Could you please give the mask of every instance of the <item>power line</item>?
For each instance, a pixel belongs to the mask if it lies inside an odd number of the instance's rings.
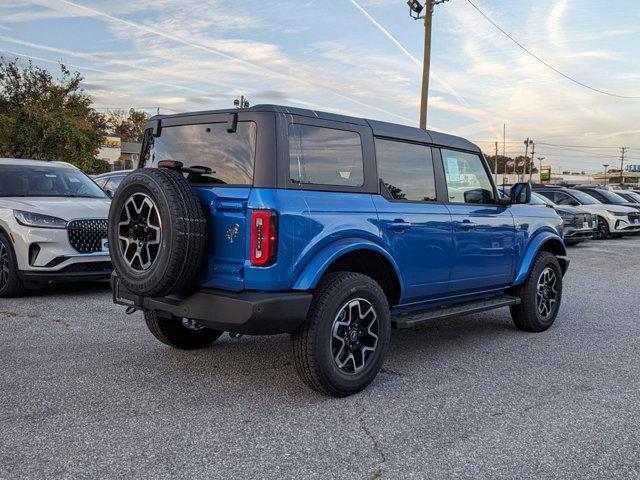
[[[552,143],[538,142],[539,144],[548,146],[561,147],[585,148],[598,149],[618,149],[618,147],[610,146],[599,146],[579,145],[557,144]]]
[[[626,99],[640,99],[640,96],[635,96],[621,95],[602,90],[591,86],[580,81],[568,75],[551,65],[528,49],[497,24],[477,6],[470,0],[465,0],[489,22],[520,48],[536,60],[555,72],[572,82],[583,87],[598,93],[614,97]]]

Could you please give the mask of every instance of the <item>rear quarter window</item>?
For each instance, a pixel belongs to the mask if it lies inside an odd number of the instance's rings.
[[[361,187],[364,183],[364,168],[361,136],[356,132],[316,126],[297,124],[290,124],[288,130],[290,163],[289,168],[290,182],[300,184],[355,187]]]

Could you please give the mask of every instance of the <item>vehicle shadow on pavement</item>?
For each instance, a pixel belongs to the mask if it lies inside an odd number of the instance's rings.
[[[337,401],[311,391],[298,378],[293,361],[289,335],[281,335],[261,337],[244,336],[236,340],[226,334],[209,349],[190,351],[175,350],[160,344],[150,337],[145,337],[144,344],[132,349],[127,359],[132,371],[155,370],[149,374],[175,386],[181,384],[192,390],[195,384],[209,393],[217,391],[226,395],[247,395],[248,390],[258,397],[267,396],[315,402],[329,400]],[[470,350],[480,349],[484,352],[503,347],[506,341],[512,342],[515,335],[523,335],[512,324],[507,310],[438,321],[414,329],[392,331],[390,351],[384,366],[374,383],[366,391],[372,392],[386,384],[399,380],[415,389],[429,388],[429,382],[421,387],[419,383],[411,382],[410,377],[430,376],[430,364],[452,362],[456,365],[468,357]]]
[[[85,295],[90,295],[107,292],[110,292],[111,288],[108,280],[102,281],[64,283],[58,283],[45,286],[33,287],[29,288],[20,298],[37,297],[43,297],[52,296],[57,297],[69,295],[70,296]]]

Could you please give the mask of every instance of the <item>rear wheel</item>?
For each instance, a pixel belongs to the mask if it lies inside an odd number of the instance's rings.
[[[4,235],[0,233],[0,298],[5,298],[19,295],[24,292],[25,288],[23,283],[18,275],[18,269],[14,251],[9,239]]]
[[[292,336],[292,342],[295,365],[302,380],[311,388],[327,395],[341,397],[360,392],[375,378],[385,359],[390,339],[390,314],[386,297],[380,286],[372,279],[362,274],[347,272],[336,272],[326,276],[317,287],[310,310],[304,323]]]
[[[521,299],[521,304],[510,307],[513,322],[521,330],[533,332],[540,332],[546,330],[554,323],[560,307],[562,296],[562,271],[558,261],[553,254],[546,252],[540,252],[535,260],[528,278],[522,286],[516,288],[514,294]]]
[[[195,321],[190,319],[175,317],[161,317],[155,312],[145,312],[144,315],[146,323],[151,333],[160,341],[165,344],[178,349],[189,350],[205,348],[214,343],[224,332],[222,331],[205,328]]]

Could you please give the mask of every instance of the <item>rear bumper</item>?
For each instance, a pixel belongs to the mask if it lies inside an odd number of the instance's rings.
[[[312,294],[304,292],[259,292],[247,291],[238,293],[206,288],[200,288],[188,293],[163,297],[143,297],[128,291],[121,283],[114,272],[111,278],[114,303],[139,309],[145,311],[155,311],[161,314],[170,315],[197,320],[205,327],[242,334],[255,335],[288,333],[296,329],[305,319],[311,303]]]

